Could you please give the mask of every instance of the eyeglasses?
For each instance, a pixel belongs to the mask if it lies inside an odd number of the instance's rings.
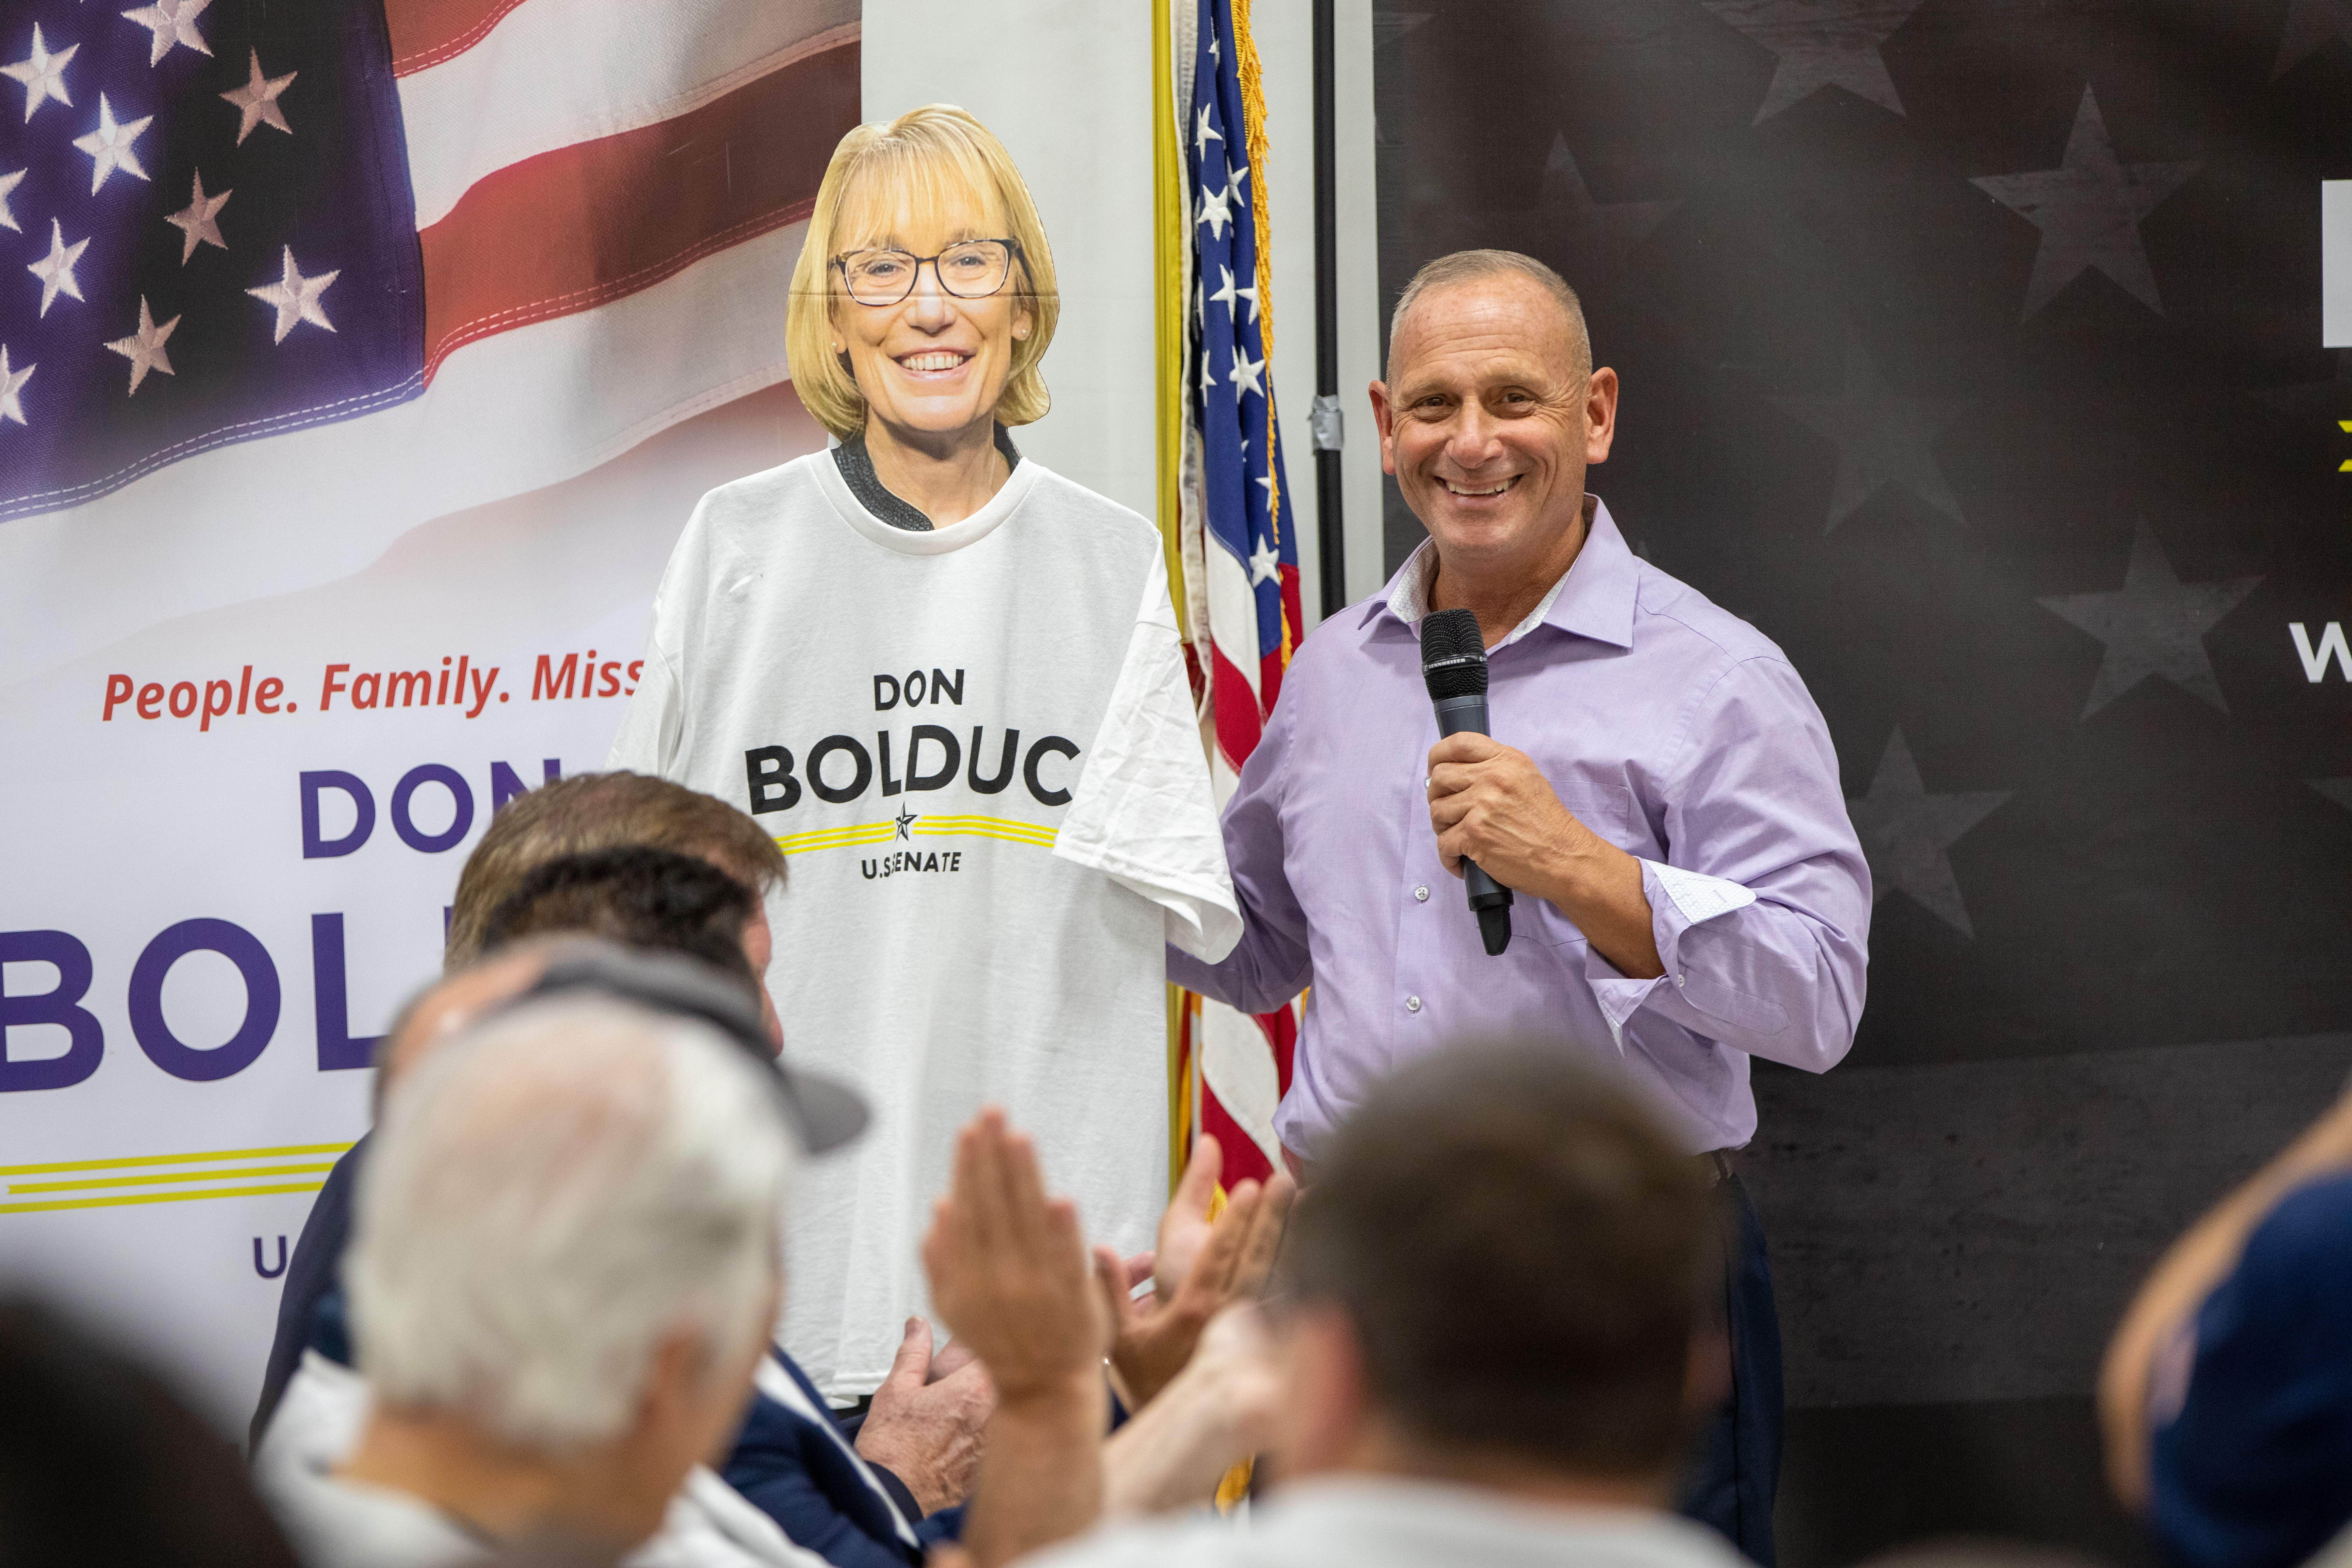
[[[936,256],[918,257],[898,249],[871,248],[846,252],[834,258],[833,266],[841,272],[847,293],[856,303],[871,306],[896,305],[910,296],[922,264],[930,262],[942,290],[954,297],[966,300],[992,297],[1005,286],[1013,258],[1021,253],[1018,242],[1008,238],[970,240],[948,247]]]

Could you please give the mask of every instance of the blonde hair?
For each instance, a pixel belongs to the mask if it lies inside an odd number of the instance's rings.
[[[995,414],[999,423],[1015,426],[1043,417],[1051,402],[1039,365],[1052,340],[1058,315],[1058,292],[1049,246],[1029,189],[1000,141],[966,110],[936,103],[914,110],[886,124],[856,126],[839,143],[824,176],[792,282],[785,337],[796,390],[803,404],[834,435],[845,439],[863,430],[868,409],[848,369],[830,347],[835,292],[833,261],[843,247],[842,226],[844,205],[854,192],[878,194],[881,210],[903,213],[936,210],[960,199],[1003,211],[1009,237],[1019,245],[1016,269],[1005,285],[1031,315],[1029,334],[1013,342],[1011,368]]]

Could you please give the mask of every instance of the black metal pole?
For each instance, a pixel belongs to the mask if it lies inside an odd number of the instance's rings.
[[[1318,520],[1320,563],[1320,615],[1328,616],[1347,603],[1341,462],[1344,429],[1339,397],[1339,321],[1337,279],[1334,0],[1312,0],[1314,208],[1316,278],[1317,385],[1311,422],[1318,483]]]

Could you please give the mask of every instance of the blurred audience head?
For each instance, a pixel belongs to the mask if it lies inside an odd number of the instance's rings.
[[[744,929],[760,906],[752,889],[708,861],[658,847],[635,845],[569,855],[541,863],[522,876],[484,922],[481,948],[493,955],[513,941],[558,933],[592,935],[626,946],[680,952],[740,977],[749,991],[759,987],[759,973],[745,952]]]
[[[129,1563],[172,1568],[295,1568],[295,1555],[257,1498],[233,1444],[202,1422],[160,1379],[43,1306],[19,1300],[0,1302],[0,1562],[15,1568],[108,1568]]]
[[[558,780],[517,798],[498,813],[463,868],[451,909],[444,965],[454,972],[481,953],[489,918],[532,869],[561,857],[633,845],[647,846],[709,861],[761,897],[783,882],[785,864],[772,839],[752,818],[723,802],[664,780],[629,773],[605,773]],[[745,934],[754,971],[763,973],[769,951],[765,921],[755,896],[752,921],[759,930]]]
[[[1712,1192],[1697,1161],[1677,1149],[1625,1086],[1549,1052],[1477,1049],[1444,1053],[1409,1067],[1378,1087],[1329,1142],[1292,1221],[1282,1268],[1284,1356],[1292,1384],[1276,1451],[1285,1472],[1395,1469],[1508,1486],[1592,1482],[1661,1500],[1680,1459],[1690,1417],[1687,1385],[1704,1289],[1718,1261]]]
[[[392,1094],[361,1182],[346,1274],[356,1352],[378,1400],[377,1423],[400,1426],[407,1440],[535,1462],[596,1484],[569,1492],[572,1515],[533,1521],[593,1538],[639,1540],[658,1526],[666,1499],[738,1420],[782,1289],[777,1226],[795,1153],[770,1071],[706,1023],[590,994],[531,998],[478,1025],[419,1063]],[[352,1463],[364,1479],[375,1426]]]

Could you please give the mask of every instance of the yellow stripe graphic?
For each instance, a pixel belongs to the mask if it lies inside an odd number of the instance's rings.
[[[22,1213],[193,1201],[208,1199],[296,1193],[315,1194],[324,1185],[323,1181],[236,1187],[189,1192],[145,1193],[121,1195],[17,1203],[0,1203],[0,1214]]]
[[[9,1195],[89,1190],[110,1187],[163,1185],[259,1177],[278,1177],[322,1173],[332,1170],[331,1163],[281,1165],[268,1165],[142,1175],[122,1175],[41,1183],[10,1183],[6,1190]]]
[[[1055,844],[1057,829],[1045,825],[977,815],[935,815],[918,817],[908,827],[910,837],[974,837],[1048,847]],[[898,836],[895,819],[778,837],[774,840],[782,853],[788,855],[844,847],[889,843]]]
[[[350,1141],[341,1142],[262,1148],[252,1148],[163,1155],[0,1166],[0,1177],[83,1171],[119,1169],[153,1165],[270,1158],[315,1154],[341,1154],[353,1146]]]

